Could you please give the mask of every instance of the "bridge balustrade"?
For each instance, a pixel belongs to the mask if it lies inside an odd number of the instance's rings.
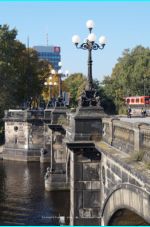
[[[123,122],[118,119],[114,118],[103,118],[103,141],[116,148],[124,152],[128,153],[132,153],[142,151],[144,151],[144,155],[143,159],[147,160],[145,161],[150,161],[150,128],[149,124],[140,122],[132,123],[127,122]]]

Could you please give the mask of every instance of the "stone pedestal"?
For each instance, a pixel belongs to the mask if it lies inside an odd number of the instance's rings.
[[[63,108],[59,107],[56,107],[51,113],[51,124],[57,124],[58,123],[58,119],[61,118],[66,118],[66,112],[69,110],[65,107]]]
[[[89,148],[76,148],[79,147],[78,142],[66,142],[67,147],[71,149],[70,152],[70,226],[96,226],[100,225],[101,197],[100,199],[101,177],[101,154],[94,148],[94,144],[82,141],[82,146]]]
[[[50,120],[51,118],[51,112],[55,109],[53,108],[49,109],[45,109],[44,114],[44,119],[47,120],[47,119]]]
[[[31,161],[40,161],[41,152],[40,152],[43,147],[44,143],[44,125],[43,121],[44,117],[44,112],[42,111],[34,111],[28,110],[30,111],[24,110],[26,111],[18,110],[8,110],[10,111],[5,111],[5,116],[3,120],[4,120],[5,124],[5,143],[4,148],[3,159],[11,160],[24,161],[28,162]]]
[[[51,114],[52,122],[50,123],[55,124],[57,124],[58,120],[58,118],[66,118],[66,113],[68,110],[67,108],[63,97],[59,97],[56,99],[55,106],[55,107]]]
[[[56,173],[58,172],[51,174],[48,176],[48,174],[46,178],[45,176],[45,187],[46,191],[54,191],[63,190],[67,191],[65,190],[70,190],[70,182],[66,182],[66,175],[63,173]]]
[[[51,171],[61,170],[61,171],[65,172],[66,170],[66,148],[63,142],[63,140],[65,137],[65,130],[61,127],[63,126],[57,125],[49,125],[51,138],[50,142],[51,146]]]
[[[92,140],[96,137],[94,136],[101,137],[102,137],[102,118],[107,117],[109,117],[105,113],[103,108],[98,106],[93,106],[89,107],[79,107],[76,112],[74,118],[74,119],[72,122],[72,134],[70,139],[73,140],[77,141],[84,140]]]

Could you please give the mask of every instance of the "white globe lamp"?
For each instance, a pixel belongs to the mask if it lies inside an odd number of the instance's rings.
[[[78,35],[74,35],[72,38],[72,42],[75,44],[78,44],[80,41],[80,37]]]
[[[104,36],[103,36],[99,38],[99,41],[101,45],[105,45],[107,42],[107,38]]]
[[[88,38],[90,42],[95,42],[96,38],[96,35],[93,33],[92,33],[88,35]]]
[[[53,70],[50,72],[54,75],[55,74],[55,70]]]
[[[60,69],[58,72],[58,74],[62,74],[64,72]]]
[[[88,20],[86,24],[86,26],[90,29],[92,29],[93,28],[95,24],[94,21],[90,20]]]
[[[58,64],[61,68],[63,64],[62,63],[62,62],[59,62]]]
[[[66,70],[65,74],[66,72],[66,75],[69,75],[70,71],[69,73],[69,70]]]

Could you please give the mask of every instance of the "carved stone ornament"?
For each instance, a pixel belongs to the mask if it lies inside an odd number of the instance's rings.
[[[100,106],[101,102],[100,100],[101,100],[100,96],[97,96],[97,92],[98,93],[96,89],[91,89],[93,90],[82,90],[81,92],[81,96],[78,102],[78,106],[81,107],[89,107],[96,106]]]

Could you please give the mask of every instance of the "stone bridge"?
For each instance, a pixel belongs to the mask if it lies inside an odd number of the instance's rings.
[[[67,118],[67,123],[60,125],[53,118],[45,117],[47,113],[40,113],[36,115],[30,111],[14,113],[10,111],[5,114],[5,118],[6,132],[5,130],[6,139],[3,157],[9,159],[27,161],[33,161],[45,160],[50,162],[50,169],[45,180],[45,186],[46,190],[66,190],[70,189],[70,225],[78,225],[82,226],[89,225],[150,225],[150,129],[150,125],[142,122],[136,123],[123,122],[115,118],[110,118],[106,115],[101,107],[94,107],[86,109],[80,109],[75,113],[64,113],[57,110],[56,117]],[[44,152],[40,153],[42,147]]]
[[[51,169],[56,171],[62,169],[67,174],[66,181],[70,181],[70,225],[78,225],[82,226],[87,225],[150,225],[150,141],[150,128],[149,124],[143,123],[133,123],[123,122],[115,118],[102,118],[102,126],[103,130],[102,134],[102,138],[98,136],[97,131],[90,137],[84,135],[85,132],[80,134],[72,132],[75,130],[75,114],[67,113],[68,125],[49,125],[51,133]],[[47,179],[45,181],[46,190],[53,190],[53,183]],[[94,128],[100,127],[100,124],[95,124]]]

